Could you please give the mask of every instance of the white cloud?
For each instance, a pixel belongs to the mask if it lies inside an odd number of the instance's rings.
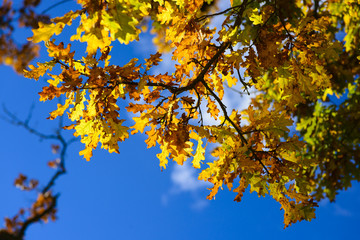
[[[173,169],[171,174],[172,186],[167,193],[163,194],[161,198],[161,202],[164,206],[168,205],[172,197],[182,194],[191,194],[193,203],[191,203],[190,208],[197,211],[201,211],[202,210],[209,205],[209,201],[204,198],[206,197],[199,193],[204,189],[211,187],[211,184],[207,182],[201,181],[197,179],[197,172],[192,166],[189,161],[183,164],[182,166],[178,165],[174,165],[174,169]]]
[[[348,210],[344,208],[337,204],[334,205],[335,211],[335,215],[346,217],[348,217],[352,216],[352,213]]]
[[[210,184],[206,182],[198,180],[196,176],[197,175],[196,170],[192,167],[190,162],[188,161],[181,166],[179,165],[175,165],[173,170],[171,174],[171,179],[173,183],[173,187],[172,192],[176,193],[183,192],[193,192],[210,186]]]
[[[198,211],[200,211],[207,207],[209,204],[209,200],[200,198],[197,198],[193,204],[191,206],[192,209]]]

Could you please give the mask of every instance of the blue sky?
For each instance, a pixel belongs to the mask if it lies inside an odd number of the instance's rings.
[[[135,135],[120,145],[120,154],[109,154],[101,149],[94,151],[94,156],[89,163],[77,154],[84,147],[78,141],[68,149],[66,166],[68,173],[57,181],[55,191],[61,193],[58,205],[58,221],[45,224],[35,224],[28,229],[25,239],[32,240],[85,239],[89,240],[108,239],[222,239],[230,238],[245,239],[344,239],[358,237],[360,218],[360,184],[355,183],[352,188],[338,196],[336,203],[322,202],[316,212],[317,218],[310,222],[301,222],[283,230],[283,213],[280,209],[280,205],[270,197],[260,198],[255,194],[246,193],[241,203],[233,202],[235,194],[226,189],[219,192],[215,200],[209,201],[205,199],[208,192],[206,184],[196,179],[197,171],[188,165],[180,166],[170,163],[166,170],[160,171],[159,164],[155,154],[159,152],[158,148],[146,149],[145,135]],[[43,141],[21,128],[0,120],[0,130],[2,134],[0,141],[0,190],[2,194],[0,201],[0,218],[14,216],[20,207],[30,206],[36,196],[19,190],[12,185],[19,173],[40,179],[40,183],[45,184],[54,171],[46,166],[47,161],[57,158],[51,152],[51,141]],[[18,75],[8,66],[0,66],[2,81],[0,92],[0,103],[5,105],[21,119],[26,119],[32,104],[35,106],[30,125],[44,133],[54,133],[58,122],[46,120],[50,111],[54,110],[57,101],[49,103],[39,102],[38,94],[44,82],[36,82]],[[112,59],[119,63],[123,63],[134,57],[141,59],[146,58],[154,51],[150,35],[143,35],[142,41],[128,46],[116,46]],[[48,13],[56,16],[62,14],[75,4],[68,3]],[[164,60],[158,71],[171,71],[169,62]],[[18,31],[19,42],[30,36],[31,32]],[[42,48],[41,55],[45,57],[46,49]],[[52,3],[42,5],[43,10]],[[71,139],[71,133],[66,136]],[[247,103],[246,99],[240,101]]]

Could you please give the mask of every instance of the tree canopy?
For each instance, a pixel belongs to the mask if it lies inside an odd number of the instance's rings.
[[[100,147],[110,152],[120,153],[121,143],[134,134],[145,133],[148,148],[159,146],[162,151],[157,155],[161,169],[165,169],[171,160],[181,165],[186,161],[191,161],[194,168],[202,169],[198,179],[212,183],[208,199],[213,199],[224,186],[235,193],[235,201],[241,201],[244,191],[249,188],[260,196],[270,195],[282,205],[285,227],[302,220],[314,219],[318,201],[324,198],[334,201],[338,192],[351,186],[353,180],[360,181],[359,138],[360,123],[359,90],[360,6],[358,0],[300,0],[230,0],[231,8],[218,10],[212,0],[108,0],[78,0],[79,8],[47,21],[41,22],[35,27],[29,44],[45,42],[50,60],[29,66],[23,75],[36,80],[47,78],[49,83],[39,92],[41,101],[49,101],[64,95],[65,100],[50,113],[50,120],[65,115],[71,122],[65,129],[74,131],[74,136],[79,137],[85,148],[79,153],[87,160],[91,159],[93,150]],[[141,40],[141,34],[149,29],[159,50],[144,59],[134,58],[124,65],[113,64],[112,49],[119,45]],[[223,101],[226,90],[241,87],[241,94],[251,94],[251,104],[244,109],[231,109]],[[175,71],[157,74],[156,68],[165,53],[170,53]],[[204,123],[205,115],[219,122],[212,125]],[[132,113],[134,124],[126,118],[125,111]],[[84,48],[73,48],[74,42],[84,43]],[[70,35],[63,32],[68,29],[74,32]],[[214,20],[219,27],[214,27]]]

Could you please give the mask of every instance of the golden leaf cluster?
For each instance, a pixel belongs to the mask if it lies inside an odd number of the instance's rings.
[[[143,133],[147,135],[146,143],[148,147],[160,146],[159,160],[161,169],[165,169],[171,160],[181,165],[190,159],[194,167],[202,169],[198,179],[213,183],[208,199],[212,199],[224,185],[236,193],[235,201],[240,201],[247,188],[261,196],[269,195],[279,202],[284,212],[285,227],[298,221],[315,218],[316,201],[327,195],[333,198],[334,192],[347,186],[349,179],[359,179],[359,174],[349,172],[348,179],[343,181],[344,172],[336,172],[330,169],[339,153],[351,148],[356,150],[341,159],[348,166],[353,161],[358,166],[359,141],[355,136],[333,153],[329,150],[335,144],[333,140],[343,139],[343,131],[325,121],[336,124],[336,109],[325,107],[318,102],[327,100],[327,94],[340,93],[353,86],[349,100],[360,95],[353,76],[359,76],[359,67],[348,67],[358,65],[359,37],[355,33],[359,27],[360,20],[355,1],[316,1],[315,7],[311,1],[266,1],[232,0],[230,8],[217,13],[201,11],[204,1],[186,0],[170,0],[99,1],[79,0],[82,9],[55,18],[33,30],[33,43],[45,41],[51,61],[32,66],[24,72],[26,76],[37,80],[46,74],[51,78],[40,94],[40,100],[45,101],[64,95],[66,100],[50,113],[51,120],[64,114],[74,123],[66,129],[73,129],[86,148],[79,153],[89,161],[93,150],[100,146],[110,152],[119,153],[119,142],[125,141],[130,134]],[[134,58],[122,67],[111,63],[113,44],[117,41],[123,44],[139,40],[145,24],[151,24],[158,51],[142,61]],[[259,93],[252,96],[251,104],[244,110],[228,108],[223,101],[226,88],[233,89],[238,86],[248,94],[250,90]],[[171,51],[175,71],[171,73],[152,74],[160,62],[163,51]],[[80,22],[75,34],[68,39],[69,43],[56,43],[56,35],[62,35],[63,29],[74,22],[77,17]],[[341,108],[341,114],[356,122],[356,100],[352,100],[349,109]],[[86,44],[86,52],[71,48],[70,43],[76,41]],[[336,33],[342,29],[346,32],[344,51],[342,43],[336,38]],[[215,16],[223,16],[220,28],[212,27],[211,22]],[[217,125],[207,125],[204,119],[206,113],[211,118],[221,122]],[[133,125],[122,111],[124,109],[133,114]],[[212,158],[208,159],[206,148],[216,146],[211,152]],[[290,133],[297,123],[298,135]],[[325,175],[330,170],[334,173],[331,178]],[[333,129],[329,136],[326,130],[328,126]],[[60,69],[60,73],[51,73],[54,68]],[[316,176],[318,167],[323,177]],[[344,85],[340,79],[347,79]]]

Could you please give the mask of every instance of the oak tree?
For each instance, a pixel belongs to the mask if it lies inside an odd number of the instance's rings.
[[[241,201],[244,192],[247,188],[261,196],[269,195],[279,202],[284,213],[284,227],[298,221],[314,219],[317,202],[324,198],[334,201],[338,192],[351,186],[353,180],[360,180],[359,120],[360,116],[358,83],[359,79],[360,3],[356,0],[293,0],[231,0],[228,9],[206,8],[203,4],[211,4],[213,0],[91,0],[78,0],[79,8],[45,22],[39,22],[29,41],[35,43],[45,42],[50,60],[29,66],[23,75],[36,80],[47,78],[49,83],[40,91],[40,101],[49,101],[64,95],[65,101],[50,113],[50,120],[63,115],[73,122],[64,129],[72,130],[85,146],[80,153],[87,161],[91,159],[93,150],[100,147],[112,153],[120,153],[121,143],[134,134],[143,133],[147,135],[146,143],[149,148],[159,146],[161,151],[158,155],[160,169],[165,169],[171,160],[181,165],[186,161],[191,161],[194,168],[202,169],[198,179],[213,183],[207,199],[213,199],[224,186],[235,193],[235,201]],[[112,50],[119,45],[141,40],[140,33],[150,28],[158,50],[144,59],[133,58],[126,64],[120,66],[112,63]],[[230,109],[223,101],[226,88],[241,87],[244,94],[253,93],[251,103],[246,109]],[[174,72],[154,73],[164,53],[171,53]],[[134,114],[134,124],[121,114],[124,109]],[[204,123],[205,113],[220,123],[213,125]],[[84,52],[70,45],[78,41],[86,46]],[[73,34],[68,40],[63,33],[66,28],[73,29]],[[214,28],[213,21],[220,18],[220,28]],[[295,128],[297,133],[290,132],[290,128]],[[59,36],[67,41],[58,41]],[[209,161],[207,153],[213,156]]]

